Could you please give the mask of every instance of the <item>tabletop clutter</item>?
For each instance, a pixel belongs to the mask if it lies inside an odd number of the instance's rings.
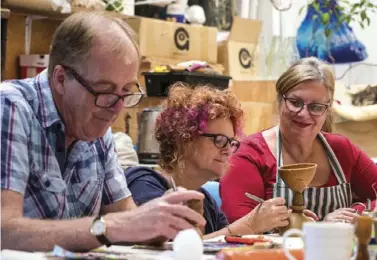
[[[375,259],[376,255],[375,239],[372,235],[373,231],[377,229],[377,219],[369,215],[359,216],[355,224],[346,223],[304,222],[302,229],[291,229],[285,232],[282,237],[277,234],[240,236],[225,236],[203,241],[199,231],[193,229],[181,231],[173,241],[157,245],[135,245],[130,247],[114,246],[107,248],[103,247],[86,253],[73,253],[56,246],[52,252],[48,253],[49,257],[62,257],[72,259],[178,259],[182,260],[207,259],[235,260],[252,259],[282,259],[297,260],[304,259],[310,260],[319,259],[333,259],[337,260],[352,259],[360,260]]]
[[[289,225],[274,234],[238,236],[237,234],[222,236],[207,240],[203,240],[203,231],[199,226],[195,229],[184,230],[179,233],[173,241],[167,242],[163,239],[155,239],[146,245],[135,245],[103,247],[84,253],[76,253],[67,251],[57,245],[52,252],[46,254],[47,258],[51,257],[75,259],[178,259],[182,260],[209,259],[234,260],[253,259],[287,259],[291,260],[300,259],[312,260],[323,259],[342,260],[347,259],[366,260],[376,258],[376,250],[375,246],[377,239],[377,209],[372,210],[369,202],[366,210],[353,223],[341,222],[316,222],[302,214],[305,208],[302,193],[313,178],[317,164],[298,164],[284,165],[279,168],[280,175],[295,193],[292,206],[290,207],[293,211],[289,219]],[[203,215],[203,202],[199,200],[192,200],[186,205]],[[169,192],[176,192],[175,181],[171,180],[173,189]],[[265,203],[261,198],[260,203]]]

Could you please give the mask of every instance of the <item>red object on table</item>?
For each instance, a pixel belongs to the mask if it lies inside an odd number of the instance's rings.
[[[252,245],[259,242],[272,242],[271,240],[263,238],[264,237],[254,237],[254,238],[238,236],[225,236],[225,241],[228,243],[234,243],[243,244]]]

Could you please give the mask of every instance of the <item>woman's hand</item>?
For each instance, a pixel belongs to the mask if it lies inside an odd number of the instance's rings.
[[[280,197],[268,200],[260,204],[256,207],[250,212],[246,215],[240,219],[229,225],[232,234],[237,234],[241,235],[246,234],[259,234],[271,230],[275,228],[283,227],[288,225],[288,218],[291,212],[285,205],[285,199]]]
[[[317,215],[313,212],[309,210],[305,209],[304,209],[303,213],[306,217],[310,218],[314,221],[319,221],[319,219]]]
[[[358,215],[355,209],[349,208],[340,208],[328,214],[324,219],[324,221],[335,222],[342,222],[344,221],[350,223],[355,223],[356,218],[357,220]]]

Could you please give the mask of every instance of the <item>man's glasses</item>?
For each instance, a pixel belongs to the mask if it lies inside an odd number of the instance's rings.
[[[240,146],[240,142],[233,138],[230,138],[224,135],[220,134],[214,134],[204,133],[200,136],[208,137],[212,138],[215,146],[221,149],[225,148],[229,143],[232,151],[232,153],[234,153],[238,150]]]
[[[144,94],[139,83],[133,83],[130,89],[130,93],[123,95],[117,95],[112,93],[106,92],[98,92],[94,90],[89,86],[90,84],[84,79],[73,69],[67,66],[61,66],[66,70],[86,89],[95,97],[95,105],[102,108],[109,108],[114,106],[119,100],[123,100],[124,104],[124,107],[130,108],[138,104],[144,95]]]
[[[314,116],[320,116],[324,114],[328,108],[329,106],[328,104],[316,103],[311,103],[307,104],[301,100],[299,99],[293,98],[289,98],[284,95],[283,94],[284,101],[285,99],[285,104],[288,110],[297,114],[303,110],[304,106],[306,106],[310,114]]]

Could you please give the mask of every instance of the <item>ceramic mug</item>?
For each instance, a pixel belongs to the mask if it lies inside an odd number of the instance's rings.
[[[356,259],[357,251],[357,242],[351,258],[353,243],[358,241],[354,233],[355,228],[352,224],[346,223],[315,222],[305,222],[303,225],[302,231],[298,229],[291,229],[284,233],[283,238],[283,249],[284,253],[289,260],[297,260],[290,252],[286,245],[289,237],[293,235],[300,236],[304,241],[304,252],[305,260],[316,260],[321,259],[325,260],[328,259],[335,260]]]

